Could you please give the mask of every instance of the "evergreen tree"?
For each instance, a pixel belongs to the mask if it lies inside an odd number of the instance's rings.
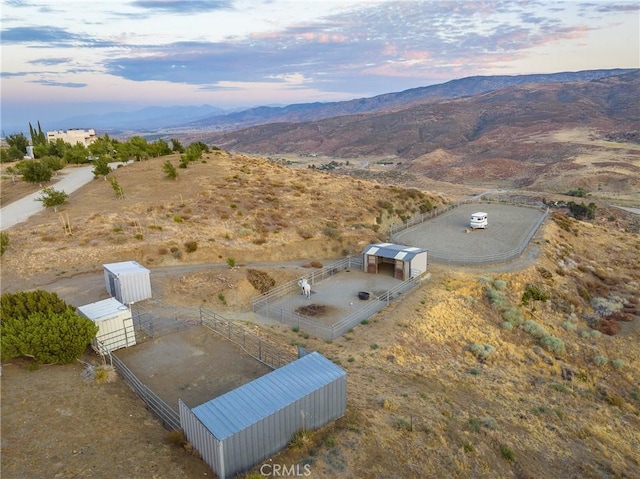
[[[164,163],[162,168],[166,178],[175,180],[176,179],[177,179],[178,174],[176,169],[174,165],[172,164],[170,160],[166,160]]]

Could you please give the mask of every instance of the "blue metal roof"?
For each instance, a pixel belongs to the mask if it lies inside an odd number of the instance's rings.
[[[416,255],[427,251],[426,249],[390,243],[379,243],[370,245],[364,250],[364,254],[378,256],[386,258],[401,259],[399,260],[411,261]]]
[[[218,440],[222,440],[269,416],[320,388],[345,375],[345,371],[317,352],[313,352],[289,364],[279,368],[236,389],[192,409],[193,413]]]

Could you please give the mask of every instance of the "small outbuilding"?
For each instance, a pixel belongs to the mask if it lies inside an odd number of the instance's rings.
[[[413,277],[419,276],[427,271],[428,263],[427,250],[421,248],[389,243],[378,243],[367,246],[363,253],[363,263],[364,271],[373,274],[389,274],[396,278],[404,281]]]
[[[110,295],[122,303],[126,305],[152,297],[150,278],[150,271],[135,261],[122,262],[106,264],[103,265],[105,278],[106,288]]]
[[[129,308],[114,298],[109,298],[104,300],[78,307],[77,310],[79,314],[93,321],[98,327],[98,332],[95,339],[92,342],[93,349],[102,354],[126,347],[132,346],[136,344],[136,340],[131,311],[130,312]]]
[[[316,429],[344,415],[346,408],[346,372],[317,352],[312,352],[298,359],[215,399],[191,409],[180,400],[179,405],[181,426],[188,440],[200,453],[203,459],[221,479],[229,478],[249,469],[287,446],[294,434],[299,431]]]

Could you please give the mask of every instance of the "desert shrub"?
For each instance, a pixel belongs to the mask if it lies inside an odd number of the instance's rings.
[[[589,334],[591,338],[592,338],[596,339],[601,337],[602,333],[600,331],[596,330],[591,330]]]
[[[198,245],[197,241],[193,241],[193,240],[184,243],[186,253],[190,253],[194,252],[198,249]]]
[[[496,289],[501,291],[505,289],[506,287],[506,281],[498,279],[497,279],[493,281],[493,287]]]
[[[491,416],[486,416],[480,420],[480,424],[484,427],[488,429],[494,430],[498,429],[498,424],[496,420]]]
[[[505,321],[501,323],[501,327],[504,329],[508,330],[512,330],[514,326],[513,323],[509,322],[510,321]]]
[[[261,293],[265,293],[275,286],[276,282],[271,276],[265,272],[253,269],[247,269],[246,275],[247,279],[253,287]]]
[[[492,289],[488,289],[487,292],[487,296],[492,305],[497,306],[495,307],[501,308],[505,307],[506,303],[506,297],[504,292]]]
[[[532,320],[526,320],[521,326],[524,331],[525,331],[537,339],[541,339],[549,335],[547,331],[539,324]]]
[[[568,321],[565,321],[561,323],[561,325],[565,330],[569,331],[573,331],[577,329],[577,327],[575,324]]]
[[[566,351],[564,343],[562,340],[554,336],[546,336],[541,339],[540,343],[546,350],[555,354],[560,355],[564,354]]]
[[[549,299],[547,294],[536,285],[531,284],[526,287],[521,299],[523,305],[528,305],[531,300],[540,301],[546,302]]]
[[[609,361],[607,357],[598,355],[594,357],[594,362],[597,366],[601,367],[606,365],[608,362]]]
[[[296,231],[302,239],[310,239],[314,237],[314,233],[311,227],[303,226],[301,226],[296,229]]]
[[[311,261],[310,266],[314,268],[318,268],[318,269],[323,267],[323,266],[322,262],[315,260],[313,261]]]
[[[507,446],[502,446],[501,449],[501,456],[506,460],[511,462],[515,459],[515,455],[514,450]]]
[[[178,215],[174,215],[173,217],[173,221],[177,223],[182,223],[184,220],[182,216]]]
[[[230,257],[229,256],[226,260],[226,262],[229,268],[234,268],[236,264],[236,262],[234,258]]]
[[[182,447],[187,444],[186,437],[183,430],[177,429],[178,430],[173,430],[165,434],[165,438],[166,442],[170,444],[175,446]]]
[[[83,373],[83,378],[87,381],[94,381],[99,384],[111,383],[115,381],[117,377],[117,373],[115,367],[111,365],[104,364],[99,366],[95,366],[88,364],[85,369]]]
[[[469,346],[469,350],[480,360],[486,360],[489,356],[495,352],[495,348],[491,345],[475,343]]]
[[[504,311],[502,315],[503,319],[508,322],[515,326],[520,325],[523,321],[523,317],[521,311],[516,307],[511,306]]]
[[[305,449],[313,444],[313,432],[303,429],[293,434],[293,435],[289,443],[291,447],[298,449]]]
[[[136,233],[134,236],[134,238],[138,240],[142,240],[144,239],[144,235],[140,233]]]
[[[322,232],[327,238],[336,239],[340,237],[340,231],[333,227],[327,226],[323,228]]]
[[[0,232],[0,256],[3,255],[6,250],[8,246],[10,241],[9,236],[7,232]]]
[[[615,369],[619,369],[623,368],[625,364],[623,360],[621,359],[616,359],[612,361],[612,365]]]
[[[168,254],[168,249],[165,247],[162,247],[158,248],[158,254],[160,255],[164,255]]]
[[[617,321],[613,321],[606,319],[602,319],[595,322],[593,326],[596,330],[600,332],[609,336],[615,336],[619,331],[621,327]]]

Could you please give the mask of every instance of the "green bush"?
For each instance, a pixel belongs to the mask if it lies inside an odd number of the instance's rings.
[[[64,364],[72,362],[81,356],[89,342],[94,338],[98,330],[94,322],[75,313],[74,308],[66,304],[54,293],[39,290],[31,292],[6,293],[1,296],[2,319],[0,327],[2,361],[23,356],[31,357],[38,363],[57,363]]]
[[[539,324],[532,320],[527,320],[521,325],[522,329],[537,339],[541,339],[549,335],[547,331]]]
[[[35,290],[37,291],[10,293],[4,293],[0,298],[0,325],[5,320],[11,318],[15,318],[23,320],[27,319],[31,314],[39,312],[62,313],[68,309],[73,307],[66,304],[57,294],[42,290]]]
[[[502,328],[508,330],[512,330],[514,326],[513,323],[512,323],[508,321],[504,321],[501,325]]]
[[[573,331],[577,329],[577,327],[575,324],[568,321],[565,321],[561,323],[561,325],[565,330],[569,331]]]
[[[502,446],[501,450],[501,454],[504,459],[511,462],[515,459],[515,454],[513,450],[510,447],[506,446]]]
[[[542,338],[540,342],[543,347],[548,351],[553,353],[559,355],[565,354],[566,351],[564,343],[562,340],[554,336],[546,336]]]
[[[549,298],[548,295],[536,285],[528,285],[525,290],[522,296],[521,300],[523,305],[528,305],[531,300],[540,301],[546,302]]]

